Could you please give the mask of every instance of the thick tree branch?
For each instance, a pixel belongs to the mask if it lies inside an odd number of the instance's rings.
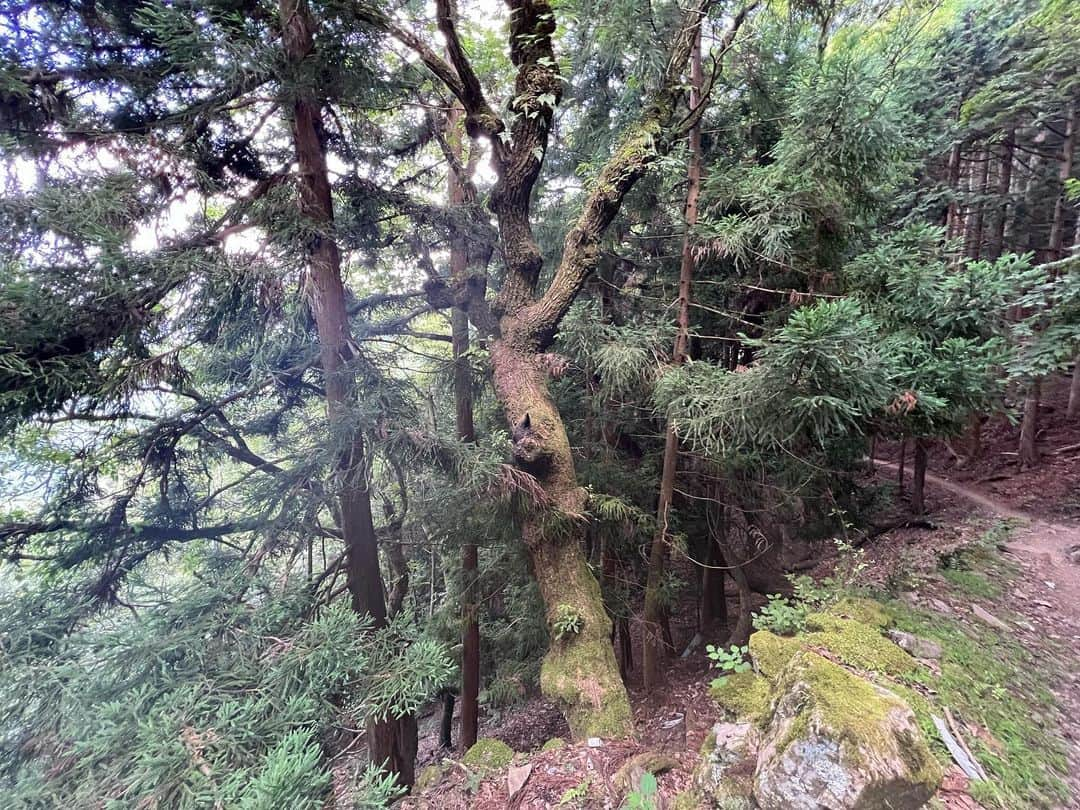
[[[617,214],[625,197],[652,164],[671,149],[685,131],[685,122],[680,125],[675,119],[682,91],[682,77],[690,58],[695,38],[712,0],[700,0],[697,4],[685,12],[681,26],[675,37],[663,84],[653,93],[638,124],[629,131],[603,168],[577,220],[566,237],[562,260],[549,287],[540,300],[528,306],[521,314],[523,333],[516,338],[534,350],[545,349],[554,338],[558,325],[600,259],[600,238]],[[736,15],[723,41],[723,49],[729,48],[737,31],[758,2],[753,0]]]

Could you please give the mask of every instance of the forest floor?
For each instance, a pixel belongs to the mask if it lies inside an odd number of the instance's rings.
[[[975,645],[972,661],[994,671],[953,683],[954,709],[968,708],[964,731],[989,757],[1000,753],[1003,790],[977,790],[956,767],[949,771],[938,798],[948,810],[976,810],[981,807],[1080,808],[1080,451],[1080,424],[1064,425],[1063,385],[1049,385],[1040,442],[1045,452],[1040,466],[1021,471],[1014,460],[1018,428],[1004,421],[984,425],[980,460],[964,465],[950,447],[938,446],[931,452],[926,495],[931,521],[928,528],[900,528],[872,539],[862,549],[858,585],[888,596],[899,613],[910,610],[909,620],[932,628],[936,622],[957,630],[956,638]],[[545,752],[538,750],[547,741],[568,733],[556,709],[539,697],[482,721],[481,735],[504,740],[516,753],[515,764],[532,766],[523,788],[510,800],[506,770],[482,776],[461,766],[456,756],[437,747],[437,715],[426,721],[432,731],[421,742],[421,765],[441,762],[442,774],[435,785],[401,803],[404,808],[500,810],[504,808],[620,808],[626,791],[617,781],[618,769],[633,755],[661,749],[672,753],[674,767],[659,776],[661,800],[669,800],[691,785],[701,746],[720,713],[707,694],[712,675],[701,644],[687,656],[669,659],[664,690],[646,695],[633,671],[628,681],[638,734],[632,741],[569,745]],[[878,481],[895,480],[896,447],[881,447]],[[672,622],[676,646],[682,651],[696,630],[691,605],[687,622]],[[1000,713],[997,735],[975,717],[985,707],[986,717]],[[829,575],[834,559],[811,572],[816,578]]]

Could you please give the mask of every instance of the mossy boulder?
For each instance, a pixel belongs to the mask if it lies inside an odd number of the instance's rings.
[[[891,621],[889,615],[881,605],[869,599],[846,598],[824,610],[807,614],[806,631],[791,637],[780,636],[768,631],[758,631],[750,637],[749,650],[757,672],[774,681],[800,649],[823,651],[848,666],[894,677],[911,674],[921,666],[917,661],[882,633]]]
[[[923,806],[936,791],[943,775],[910,708],[897,695],[806,649],[793,655],[774,687],[778,696],[768,728],[764,732],[753,779],[753,794],[762,810],[815,810],[822,807],[850,810],[876,810],[885,806],[895,810],[914,810]]]
[[[513,750],[505,743],[499,740],[491,738],[481,738],[468,750],[462,759],[462,763],[470,769],[483,772],[505,769],[512,761],[514,754]]]
[[[728,714],[735,718],[756,722],[765,717],[769,711],[771,699],[770,685],[767,679],[751,671],[747,671],[716,679],[710,688],[710,694]]]

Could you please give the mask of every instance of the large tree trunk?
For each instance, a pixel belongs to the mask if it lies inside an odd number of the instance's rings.
[[[558,704],[576,738],[594,737],[613,738],[626,736],[633,729],[630,708],[611,644],[611,623],[602,601],[599,585],[588,567],[581,547],[585,532],[587,493],[578,486],[568,437],[548,387],[549,370],[542,355],[515,346],[511,338],[495,341],[491,354],[496,389],[511,425],[515,462],[537,478],[548,502],[531,510],[523,520],[523,536],[547,611],[549,628],[560,614],[569,612],[580,619],[580,632],[565,634],[560,640],[553,637],[541,669],[541,687],[544,695]]]
[[[657,513],[657,528],[651,545],[644,604],[642,669],[645,689],[650,691],[662,682],[660,659],[665,646],[662,642],[662,625],[664,608],[659,599],[663,579],[670,524],[670,514],[678,463],[679,443],[673,424],[669,421],[667,425]],[[694,124],[689,133],[690,153],[688,171],[688,186],[685,209],[685,231],[682,248],[678,293],[677,327],[672,361],[677,367],[685,361],[689,337],[689,307],[694,264],[692,229],[696,226],[701,179],[701,139],[700,124]],[[699,104],[703,81],[701,58],[701,31],[698,27],[691,58],[691,83],[689,105],[692,110]]]
[[[340,251],[332,235],[334,219],[330,183],[322,137],[321,102],[311,90],[301,90],[293,101],[290,121],[298,168],[299,209],[302,217],[319,229],[309,237],[308,292],[319,338],[328,421],[331,434],[341,442],[336,467],[340,528],[345,545],[347,585],[355,612],[370,615],[376,628],[386,625],[387,612],[372,513],[365,448],[362,433],[353,427],[352,411],[356,401],[355,374],[349,363],[354,357],[341,272]],[[414,716],[408,715],[368,723],[367,734],[370,760],[396,775],[400,785],[412,785],[418,736]],[[315,22],[304,0],[281,0],[280,13],[284,51],[291,65],[298,67],[314,50]]]

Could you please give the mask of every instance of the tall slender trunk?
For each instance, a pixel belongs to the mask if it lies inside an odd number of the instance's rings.
[[[925,439],[919,438],[915,440],[913,471],[913,479],[911,503],[912,511],[915,515],[921,515],[925,513],[925,502],[924,498],[927,463],[927,451]]]
[[[1068,401],[1066,417],[1070,420],[1075,420],[1080,414],[1080,352],[1074,356],[1074,366],[1071,378],[1070,392]]]
[[[708,551],[701,577],[700,631],[706,635],[718,627],[727,627],[728,617],[725,590],[725,568],[719,545],[726,542],[726,533],[722,525],[717,532],[718,538],[708,537]]]
[[[1059,165],[1058,178],[1060,186],[1056,197],[1047,246],[1046,260],[1051,262],[1061,259],[1064,254],[1065,214],[1066,209],[1065,184],[1071,175],[1075,150],[1077,122],[1076,104],[1069,102],[1066,115],[1066,131],[1062,146],[1062,155]],[[1019,451],[1019,461],[1021,468],[1038,464],[1039,456],[1037,441],[1041,388],[1041,379],[1036,379],[1030,387],[1024,404]]]
[[[1004,250],[1006,222],[1007,222],[1011,190],[1015,147],[1015,128],[1011,128],[1006,132],[1002,147],[1001,159],[999,163],[997,191],[998,201],[986,254],[987,259],[994,260],[999,258]]]
[[[960,210],[959,199],[962,162],[961,151],[961,144],[958,142],[953,144],[949,154],[947,183],[951,196],[947,209],[945,221],[947,239],[955,237],[960,234]]]
[[[1059,166],[1058,178],[1060,185],[1056,198],[1048,246],[1049,260],[1056,261],[1064,257],[1065,215],[1067,204],[1065,186],[1072,173],[1075,148],[1077,124],[1077,111],[1075,103],[1070,102],[1066,114],[1066,130],[1062,148],[1062,156]]]
[[[967,224],[965,239],[965,252],[967,257],[977,261],[982,253],[983,235],[984,211],[989,179],[990,152],[987,147],[981,151],[978,158],[979,162],[977,173],[973,170],[971,182],[973,212]]]
[[[480,637],[478,619],[479,603],[478,584],[478,546],[468,541],[462,548],[462,575],[464,584],[462,596],[462,675],[459,744],[463,752],[476,743],[478,732],[478,701],[480,677]],[[455,423],[458,436],[463,442],[475,442],[471,374],[468,356],[469,344],[469,325],[467,312],[455,305],[451,313],[451,331],[454,366]],[[455,104],[448,117],[447,143],[462,167],[472,165],[464,157],[461,129],[462,110]],[[453,281],[463,281],[468,270],[468,247],[464,239],[455,234],[450,244],[450,274]],[[451,206],[460,206],[467,201],[466,186],[452,168],[448,173],[448,198]]]
[[[355,373],[349,363],[355,357],[347,314],[339,248],[333,236],[334,216],[321,121],[322,101],[307,87],[296,94],[291,108],[290,123],[298,167],[298,199],[301,216],[314,228],[308,243],[309,261],[308,292],[319,338],[328,421],[331,434],[340,444],[336,462],[336,483],[341,531],[345,547],[347,585],[355,612],[370,615],[376,628],[386,626],[387,612],[372,513],[366,452],[362,433],[354,427],[352,414],[356,400]],[[413,783],[417,738],[415,718],[410,715],[368,723],[367,734],[370,759],[390,771],[404,787]],[[292,67],[297,67],[315,51],[315,22],[305,0],[281,0],[279,9],[285,54]]]
[[[673,424],[669,421],[667,425],[657,513],[657,527],[651,544],[644,605],[642,647],[642,669],[645,690],[651,690],[662,682],[660,662],[662,650],[664,607],[660,601],[660,592],[664,575],[672,503],[677,469],[679,445]],[[678,292],[677,328],[672,361],[677,367],[685,361],[689,337],[689,307],[694,264],[692,234],[697,218],[702,166],[700,125],[696,124],[689,132],[690,153],[688,171],[688,186],[685,209],[686,230],[683,241]],[[701,28],[697,32],[691,56],[690,108],[694,109],[700,102],[703,80],[701,56]]]
[[[1041,389],[1041,380],[1037,379],[1030,384],[1024,405],[1019,446],[1019,463],[1022,468],[1032,466],[1038,463],[1039,455],[1036,440],[1037,436]]]

